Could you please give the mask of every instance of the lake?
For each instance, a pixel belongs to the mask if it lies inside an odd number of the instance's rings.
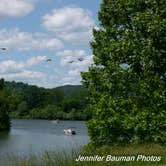
[[[73,149],[78,148],[83,145],[88,143],[89,139],[88,135],[87,134],[87,129],[84,121],[62,121],[58,124],[53,123],[53,121],[45,120],[12,120],[11,125],[11,129],[9,133],[0,133],[0,156],[4,155],[5,154],[10,154],[12,153],[16,155],[20,155],[35,154],[41,153],[47,151],[69,151]],[[76,128],[77,134],[72,136],[64,135],[63,130],[67,128],[71,128],[72,127]]]

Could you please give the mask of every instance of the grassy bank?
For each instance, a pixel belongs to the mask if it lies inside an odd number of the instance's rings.
[[[147,144],[145,145],[132,145],[134,146],[128,145],[124,145],[122,146],[116,145],[109,147],[111,146],[106,146],[98,148],[91,146],[86,146],[84,149],[83,154],[86,155],[90,156],[91,155],[97,154],[101,156],[105,156],[105,160],[106,159],[108,155],[114,156],[119,157],[117,156],[123,157],[121,156],[128,157],[135,156],[135,160],[133,161],[111,161],[111,158],[110,161],[98,162],[94,162],[90,165],[95,165],[100,166],[104,165],[113,166],[152,166],[166,166],[166,147],[159,145],[151,144]],[[161,157],[161,159],[158,163],[158,161],[149,162],[151,161],[142,161],[140,158],[137,162],[138,156],[140,156],[140,155],[148,157],[148,156],[152,157],[151,156]],[[146,159],[148,159],[147,157]],[[108,159],[109,161],[109,158]]]
[[[26,157],[18,157],[13,155],[9,156],[6,158],[6,162],[3,163],[3,165],[8,166],[166,166],[166,147],[160,146],[161,145],[156,145],[148,144],[150,145],[128,146],[121,146],[115,145],[110,147],[106,146],[107,147],[96,148],[92,146],[86,146],[81,153],[80,152],[75,150],[70,153],[70,154],[64,151],[59,153],[53,152],[46,152],[44,153],[40,156],[34,155]],[[81,154],[83,156],[95,156],[95,155],[108,157],[107,156],[107,155],[116,156],[136,156],[136,157],[135,161],[105,161],[105,159],[102,161],[82,161],[76,162],[75,159]],[[154,162],[146,161],[136,161],[138,155],[152,156],[161,156],[161,161],[152,161]]]

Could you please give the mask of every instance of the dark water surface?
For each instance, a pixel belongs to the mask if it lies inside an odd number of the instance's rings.
[[[84,121],[62,121],[58,124],[53,123],[53,121],[43,120],[12,120],[12,124],[11,131],[8,133],[0,133],[0,157],[4,154],[12,154],[10,153],[22,155],[32,153],[41,153],[47,151],[56,151],[71,150],[79,147],[89,142],[89,138],[87,135],[87,129]],[[63,130],[70,127],[74,127],[78,133],[77,134],[77,135],[70,136],[64,135]]]

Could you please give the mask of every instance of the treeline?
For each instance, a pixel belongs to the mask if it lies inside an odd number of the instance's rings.
[[[40,119],[52,119],[75,120],[86,120],[88,119],[92,116],[86,108],[87,102],[86,98],[87,94],[86,90],[83,86],[79,85],[68,85],[56,88],[51,89],[39,88],[39,87],[26,84],[20,82],[18,83],[14,82],[5,82],[5,85],[6,97],[9,102],[9,111],[11,118],[17,118]]]
[[[7,99],[6,101],[6,96],[4,88],[4,80],[2,79],[0,79],[0,131],[6,131],[10,129],[10,122],[8,113],[9,109]]]

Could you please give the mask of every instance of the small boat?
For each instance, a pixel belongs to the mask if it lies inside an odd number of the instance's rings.
[[[68,129],[64,129],[64,134],[69,135],[76,135],[76,130],[70,128]]]
[[[59,119],[55,119],[57,120],[52,120],[52,123],[57,124],[61,123],[60,122]]]

